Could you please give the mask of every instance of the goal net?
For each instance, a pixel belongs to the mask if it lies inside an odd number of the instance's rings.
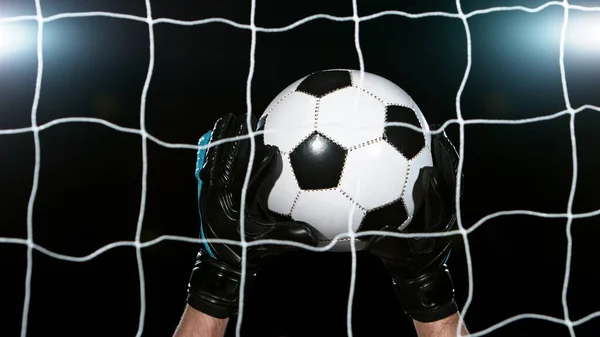
[[[288,8],[255,0],[243,5],[207,5],[204,11],[169,9],[176,6],[161,0],[57,2],[43,0],[16,1],[14,5],[0,5],[0,170],[4,191],[0,218],[2,292],[17,298],[22,307],[17,330],[22,337],[41,333],[35,320],[55,305],[82,304],[84,306],[48,330],[61,329],[75,319],[106,325],[106,317],[86,317],[85,291],[100,291],[96,298],[116,292],[122,311],[135,312],[137,337],[154,333],[155,320],[168,310],[170,324],[175,324],[198,238],[192,162],[199,147],[195,141],[225,109],[260,115],[269,99],[291,81],[321,68],[356,68],[389,76],[410,93],[429,120],[431,110],[446,109],[431,118],[449,132],[460,151],[459,178],[467,165],[465,196],[457,208],[458,229],[451,233],[461,240],[451,259],[462,315],[472,336],[502,334],[535,335],[544,329],[560,328],[561,336],[592,335],[594,319],[600,315],[596,302],[583,304],[573,296],[596,298],[595,289],[581,278],[599,281],[586,259],[594,250],[580,250],[580,263],[574,253],[576,223],[600,215],[593,195],[596,162],[582,157],[594,154],[593,140],[582,142],[577,129],[591,139],[594,117],[585,117],[600,111],[593,88],[600,85],[600,6],[588,1],[445,1],[444,4],[403,5],[377,0],[370,4],[348,0],[345,9],[322,3],[323,10],[302,11],[309,4],[289,4]],[[352,337],[358,303],[355,299],[359,268],[356,250],[351,251],[351,275],[346,296],[346,333]],[[503,285],[532,300],[500,305]],[[522,270],[543,270],[550,265],[554,279],[531,280]],[[242,295],[234,334],[240,335],[247,301]],[[579,232],[582,242],[593,243],[593,229]],[[161,284],[180,284],[167,299]],[[14,312],[17,300],[5,301],[3,311]],[[551,328],[518,324],[525,321],[546,322]],[[434,51],[424,41],[435,37],[440,46]],[[551,309],[531,304],[543,298]],[[506,42],[502,34],[510,33],[519,38]],[[169,266],[175,259],[188,258],[176,266]],[[75,272],[67,268],[74,263],[82,267]],[[518,270],[507,270],[512,264],[522,263]],[[266,14],[260,14],[263,7],[275,6]],[[558,285],[545,289],[539,282]],[[89,280],[101,278],[104,287]],[[490,36],[477,30],[498,31]],[[177,70],[180,58],[188,61]],[[487,281],[498,289],[485,289]],[[479,292],[488,294],[478,303]],[[506,257],[522,262],[501,261]],[[342,50],[335,43],[347,43]]]

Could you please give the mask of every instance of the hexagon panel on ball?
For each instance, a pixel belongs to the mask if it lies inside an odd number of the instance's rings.
[[[384,141],[380,141],[375,143],[350,151],[348,155],[346,165],[340,185],[340,188],[347,193],[361,206],[368,210],[379,207],[400,198],[405,187],[407,171],[408,161],[397,151],[391,145]]]
[[[319,231],[323,236],[320,246],[324,246],[330,243],[335,236],[342,233],[355,232],[358,228],[362,220],[364,215],[363,211],[341,192],[337,189],[302,191],[298,198],[291,214],[293,219],[308,223]],[[333,251],[350,251],[349,242],[339,241],[330,249]],[[357,241],[357,248],[359,251],[363,247],[361,243]]]
[[[314,131],[314,111],[317,99],[314,97],[303,94],[297,92],[293,92],[281,100],[266,116],[264,123],[265,132],[264,137],[265,144],[277,146],[281,152],[287,153],[293,150],[297,146],[309,135]]]
[[[360,145],[372,140],[382,137],[385,123],[385,105],[375,97],[357,88],[351,87],[331,93],[321,98],[317,118],[317,129],[325,134],[343,146],[347,148]]]

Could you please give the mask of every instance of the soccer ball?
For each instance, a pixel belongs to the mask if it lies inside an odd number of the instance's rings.
[[[320,246],[325,246],[340,234],[370,230],[379,230],[386,225],[395,225],[401,230],[410,224],[415,208],[412,191],[420,169],[432,165],[430,146],[431,138],[429,133],[387,123],[400,122],[412,125],[426,131],[430,130],[426,120],[414,101],[404,90],[385,78],[365,72],[362,81],[359,70],[335,70],[318,71],[298,80],[282,91],[270,104],[259,119],[257,130],[262,130],[264,144],[278,146],[283,164],[282,171],[269,195],[267,204],[270,211],[285,217],[305,222],[316,228],[322,236]],[[339,237],[331,251],[349,251],[351,247],[348,235]],[[354,244],[357,250],[364,249],[364,241],[357,239]]]

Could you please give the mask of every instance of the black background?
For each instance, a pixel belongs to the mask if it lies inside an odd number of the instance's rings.
[[[61,123],[41,130],[41,169],[33,216],[34,243],[55,253],[83,257],[112,242],[134,240],[141,196],[142,148],[140,135],[116,131],[98,123]],[[140,129],[140,99],[149,61],[148,26],[143,22],[104,17],[63,18],[44,24],[44,67],[37,121],[41,125],[65,117],[98,117],[125,128]],[[247,110],[245,93],[250,61],[250,31],[218,22],[192,26],[161,23],[154,26],[156,61],[146,104],[145,126],[149,134],[167,143],[193,144],[225,112],[243,113]],[[549,115],[565,109],[559,71],[559,42],[563,8],[554,5],[538,13],[500,12],[470,18],[473,63],[461,102],[464,119],[518,119]],[[568,115],[541,122],[518,125],[466,125],[465,130],[465,189],[461,206],[463,223],[467,228],[489,213],[515,209],[554,213],[565,213],[573,174]],[[564,318],[561,297],[567,252],[566,217],[550,219],[523,215],[493,217],[469,235],[474,278],[473,299],[465,318],[472,332],[478,332],[514,315],[530,312]],[[138,270],[133,246],[113,248],[84,263],[59,260],[34,249],[28,336],[134,336],[137,330],[140,306]],[[389,14],[360,24],[360,41],[366,69],[396,82],[413,97],[431,124],[456,118],[455,99],[467,62],[467,44],[463,23],[457,18],[434,17],[414,19]],[[245,306],[242,336],[344,336],[351,268],[351,254],[305,253],[287,256],[262,273]],[[281,33],[257,32],[254,77],[252,81],[252,111],[257,117],[278,92],[299,77],[324,68],[359,68],[354,42],[354,23],[318,19]],[[141,236],[143,242],[165,235],[198,236],[194,150],[167,148],[148,140],[147,200]],[[198,245],[174,241],[167,241],[142,249],[146,302],[143,336],[171,336],[182,313],[187,281]],[[414,336],[410,320],[400,311],[386,273],[378,261],[359,252],[352,325],[354,336]],[[27,206],[33,180],[34,156],[33,133],[0,135],[0,237],[27,238]],[[6,24],[23,26],[31,37],[19,52],[0,58],[0,129],[30,127],[37,66],[35,20]],[[573,322],[600,309],[597,264],[597,216],[572,221],[573,249],[568,298],[569,314]],[[573,214],[600,209],[596,192],[599,186],[598,112],[588,109],[576,114],[578,173]],[[0,244],[0,336],[19,336],[23,306],[27,246],[20,244]],[[249,25],[251,4],[247,1],[184,1],[152,0],[152,17],[190,21],[218,17]],[[259,0],[255,9],[257,27],[283,27],[315,13],[352,16],[352,1],[285,1]],[[600,103],[600,56],[581,53],[567,44],[565,66],[572,107]],[[100,10],[146,17],[143,0],[98,1],[41,0],[43,15]],[[439,11],[457,13],[453,0],[406,1],[358,0],[360,17],[388,9],[416,13]],[[565,325],[525,318],[493,331],[487,336],[569,336]],[[469,282],[463,241],[458,240],[450,264],[461,309],[467,299]],[[541,6],[543,0],[462,1],[463,12],[501,5]],[[34,0],[14,0],[0,4],[0,16],[35,15]],[[574,328],[578,336],[596,336],[600,322],[597,318]],[[452,123],[446,131],[458,145],[458,126]],[[598,14],[572,11],[571,18]],[[570,1],[574,4],[591,5],[593,1]]]

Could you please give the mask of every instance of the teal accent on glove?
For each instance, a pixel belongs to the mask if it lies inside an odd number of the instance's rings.
[[[198,198],[199,200],[202,188],[202,181],[200,177],[200,172],[206,160],[205,156],[208,148],[199,148],[197,154],[197,159],[196,163],[195,176],[198,181]],[[212,131],[208,131],[201,137],[198,143],[199,147],[205,146],[209,144],[212,136]],[[212,258],[216,259],[216,256],[215,256],[207,242],[203,242],[204,246],[209,254]],[[206,238],[203,230],[202,221],[202,216],[200,213],[200,231],[201,237],[204,241]]]

